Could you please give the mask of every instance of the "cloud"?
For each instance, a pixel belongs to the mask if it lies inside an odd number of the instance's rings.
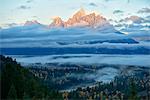
[[[146,18],[144,19],[150,20],[150,16],[146,16]]]
[[[126,1],[129,3],[130,3],[130,0]]]
[[[124,27],[122,26],[126,27],[126,24],[117,24],[113,26],[118,27]]]
[[[4,23],[6,24],[2,24],[2,28],[7,28],[19,26],[21,24],[13,23]]]
[[[30,3],[34,0],[27,0],[26,3]]]
[[[22,5],[17,8],[19,9],[25,9],[23,10],[27,9],[30,9],[31,7],[23,5]]]
[[[88,46],[88,47],[98,43],[98,44],[104,42],[111,42],[115,41],[122,42],[120,39],[124,41],[124,39],[128,39],[129,38],[120,33],[112,33],[104,34],[103,32],[99,33],[100,32],[94,32],[94,34],[91,34],[91,32],[89,29],[85,28],[78,28],[60,29],[47,29],[47,27],[45,27],[37,25],[30,25],[28,26],[19,26],[1,30],[0,33],[3,40],[0,42],[4,45],[1,46],[8,47],[23,47],[27,46],[32,47],[37,47],[42,46],[40,47],[55,46]]]
[[[113,0],[105,0],[106,2],[111,1]]]
[[[122,14],[124,12],[120,10],[115,10],[114,9],[113,14]]]
[[[38,16],[32,16],[32,18],[38,18]]]
[[[119,20],[119,22],[125,22],[126,23],[132,21],[132,23],[140,24],[141,23],[145,21],[145,19],[141,17],[137,16],[131,16],[129,17],[128,17],[124,19]]]
[[[113,1],[117,1],[115,0],[103,0],[106,2]],[[127,0],[127,3],[130,3],[130,0]]]
[[[136,13],[150,13],[150,8],[143,8],[141,9]]]
[[[89,3],[90,6],[97,7],[97,4],[93,3]]]
[[[134,33],[138,32],[142,32],[143,33],[150,30],[150,23],[149,16],[145,17],[133,16],[129,16],[131,17],[127,17],[116,22],[115,23],[114,25],[116,29],[121,30],[119,31],[123,32],[131,33],[136,32]]]
[[[7,23],[9,24],[5,24],[9,27],[13,27],[19,25],[15,23]]]

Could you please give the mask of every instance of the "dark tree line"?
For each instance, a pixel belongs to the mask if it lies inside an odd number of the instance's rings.
[[[62,97],[62,96],[58,91],[51,89],[49,89],[40,82],[38,78],[34,77],[32,73],[29,72],[29,70],[24,68],[19,64],[11,58],[9,57],[5,57],[1,55],[0,56],[0,73],[1,79],[0,77],[1,87],[1,99],[44,99],[61,99]]]

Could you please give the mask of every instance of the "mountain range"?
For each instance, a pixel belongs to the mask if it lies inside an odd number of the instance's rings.
[[[80,10],[76,12],[73,16],[66,21],[64,21],[59,17],[57,17],[53,18],[53,22],[48,25],[48,28],[70,28],[81,27],[79,28],[83,27],[87,27],[95,30],[101,30],[108,29],[112,31],[116,31],[113,26],[114,25],[111,25],[107,19],[100,15],[95,13],[96,12],[94,12],[87,14],[85,10],[82,7]],[[24,25],[26,26],[29,25],[43,25],[39,23],[39,22],[35,20],[33,21],[26,21]]]
[[[53,22],[49,25],[50,28],[55,27],[79,27],[83,26],[90,27],[95,29],[104,27],[108,27],[113,29],[113,27],[103,16],[95,14],[94,12],[89,14],[86,14],[85,10],[82,8],[80,10],[76,12],[73,16],[66,21],[66,22],[64,21],[59,17],[54,18]]]
[[[52,22],[48,25],[44,25],[35,20],[33,21],[27,21],[24,25],[20,26],[12,27],[6,29],[2,29],[0,30],[1,38],[1,47],[55,47],[59,47],[78,46],[82,47],[83,46],[87,46],[91,47],[99,45],[101,45],[104,43],[115,43],[132,44],[136,44],[140,42],[138,41],[137,41],[125,34],[115,29],[113,25],[110,24],[108,20],[101,15],[97,14],[93,12],[87,14],[85,10],[82,8],[78,11],[71,17],[66,21],[64,21],[59,17],[54,18]],[[133,19],[138,19],[136,18],[130,18]]]

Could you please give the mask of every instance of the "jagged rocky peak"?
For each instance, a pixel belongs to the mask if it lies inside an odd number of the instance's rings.
[[[90,14],[85,16],[80,19],[86,22],[90,25],[93,25],[98,22],[102,20],[106,20],[105,21],[107,20],[105,19],[99,15],[94,14],[96,13],[92,13]]]
[[[72,17],[73,18],[69,18],[67,22],[65,24],[66,27],[69,26],[73,25],[75,23],[79,23],[81,18],[82,17],[86,15],[86,13],[84,9],[82,7],[80,10],[75,13]]]
[[[34,21],[26,21],[24,25],[36,25],[41,24],[36,20],[32,20]]]
[[[53,18],[53,21],[50,25],[50,27],[64,27],[64,23],[60,17],[57,17]]]
[[[106,19],[101,16],[96,14],[95,12],[88,14],[87,15],[85,11],[82,7],[78,12],[74,14],[72,18],[68,18],[70,19],[66,22],[66,26],[73,26],[80,25],[84,26],[82,25],[91,26],[95,24],[95,23],[102,22],[106,21]]]
[[[103,17],[102,16],[95,13],[95,12],[88,14],[86,14],[85,10],[82,8],[78,11],[70,18],[65,22],[63,21],[62,20],[60,17],[56,17],[50,25],[50,27],[69,27],[80,26],[78,27],[83,26],[87,26],[97,28],[104,26],[110,26],[109,22]]]
[[[82,7],[78,12],[73,15],[73,19],[80,20],[80,18],[86,15],[86,13],[84,9]]]

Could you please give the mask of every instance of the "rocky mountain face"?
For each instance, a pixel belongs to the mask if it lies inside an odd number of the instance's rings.
[[[70,17],[66,23],[65,21],[65,26],[68,27],[69,26],[73,26],[74,24],[81,23],[81,18],[85,16],[86,16],[86,14],[84,10],[85,9],[81,9],[76,13],[75,13],[71,19]]]
[[[66,21],[63,21],[60,17],[56,17],[54,18],[52,23],[49,26],[48,24],[48,28],[61,28],[76,27],[87,27],[91,29],[93,29],[97,31],[101,31],[110,32],[110,31],[112,32],[116,32],[115,28],[114,30],[113,24],[112,26],[107,19],[102,16],[95,13],[94,12],[92,13],[87,14],[85,10],[82,7],[80,10],[76,12],[73,16]],[[27,22],[23,25],[25,26],[29,26],[33,25],[44,26],[37,21],[35,20],[33,21],[25,21]]]
[[[51,27],[64,27],[64,23],[60,17],[57,17],[53,19],[53,22],[48,26]]]
[[[103,16],[95,14],[95,13],[86,14],[85,10],[82,8],[77,12],[70,18],[65,22],[63,21],[62,20],[60,17],[55,18],[51,24],[49,26],[50,28],[55,27],[75,27],[82,26],[94,28],[99,28],[106,27],[113,28],[112,24],[111,26],[110,24]]]
[[[24,25],[26,26],[31,25],[40,25],[40,23],[38,21],[34,20],[32,21],[26,21]]]

